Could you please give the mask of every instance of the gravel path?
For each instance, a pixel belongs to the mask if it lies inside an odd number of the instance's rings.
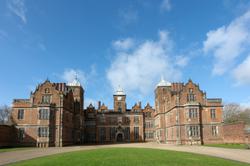
[[[250,150],[234,149],[218,148],[214,147],[198,146],[181,146],[171,145],[152,143],[132,143],[130,144],[122,144],[104,145],[82,146],[77,146],[67,147],[57,148],[53,147],[49,148],[35,148],[23,150],[14,151],[8,152],[4,152],[0,153],[0,165],[4,165],[19,161],[26,160],[34,158],[61,153],[68,152],[83,150],[88,150],[101,148],[116,147],[129,147],[146,148],[150,148],[168,150],[172,150],[186,152],[190,152],[199,154],[203,154],[227,159],[250,163]]]

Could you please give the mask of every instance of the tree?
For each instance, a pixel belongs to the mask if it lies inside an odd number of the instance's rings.
[[[250,123],[250,109],[248,108],[241,107],[239,104],[235,103],[230,103],[225,105],[223,111],[223,115],[224,123],[232,123],[242,121],[246,123]]]
[[[12,109],[6,105],[2,106],[0,106],[0,124],[6,124],[10,122],[10,118]]]

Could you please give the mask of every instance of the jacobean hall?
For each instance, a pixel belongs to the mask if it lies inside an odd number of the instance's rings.
[[[47,80],[37,86],[28,99],[13,99],[13,105],[12,118],[17,134],[17,145],[28,146],[46,147],[53,146],[62,146],[80,144],[98,144],[115,143],[144,142],[154,141],[159,143],[176,144],[196,144],[217,143],[223,141],[222,122],[222,100],[219,98],[207,98],[206,93],[200,89],[199,85],[195,84],[190,80],[186,83],[170,83],[162,79],[156,86],[155,91],[155,102],[153,106],[148,103],[144,106],[138,101],[132,108],[127,108],[126,100],[127,96],[123,89],[119,87],[113,94],[113,108],[111,109],[105,104],[98,102],[97,107],[91,104],[84,109],[84,90],[77,78],[72,83],[53,83]]]

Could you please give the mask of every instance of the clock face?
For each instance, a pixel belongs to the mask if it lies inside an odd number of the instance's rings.
[[[117,99],[118,100],[120,101],[122,98],[121,96],[118,96]]]

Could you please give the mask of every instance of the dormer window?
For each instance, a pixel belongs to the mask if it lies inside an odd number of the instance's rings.
[[[196,97],[194,93],[193,94],[193,89],[191,88],[189,88],[189,93],[187,95],[187,102],[191,102],[196,100]]]
[[[46,94],[50,93],[50,89],[48,88],[45,89],[45,94]]]
[[[49,95],[45,95],[43,96],[42,97],[42,103],[49,104],[51,101],[51,96]]]
[[[193,88],[189,88],[189,93],[193,93]]]

